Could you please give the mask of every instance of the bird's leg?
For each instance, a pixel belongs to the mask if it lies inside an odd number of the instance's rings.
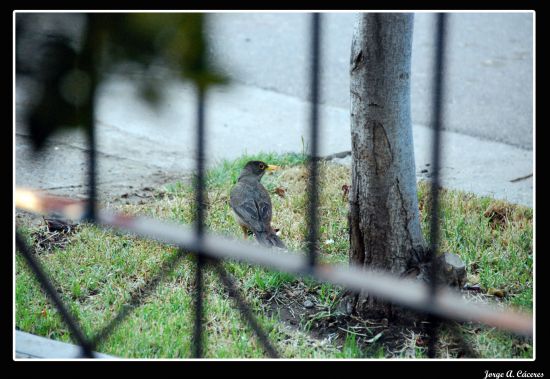
[[[242,225],[241,224],[241,228],[244,234],[244,239],[248,239],[249,233],[249,232],[248,228]]]

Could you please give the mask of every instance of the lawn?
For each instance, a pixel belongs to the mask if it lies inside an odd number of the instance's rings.
[[[104,326],[132,299],[135,306],[128,316],[95,350],[127,358],[186,358],[192,355],[193,315],[194,257],[187,255],[151,292],[146,285],[177,252],[175,248],[81,223],[75,232],[66,237],[66,243],[37,248],[36,255],[52,278],[59,294],[82,325],[85,333],[90,337]],[[398,343],[389,344],[384,325],[351,324],[332,334],[318,326],[337,319],[336,308],[340,288],[236,262],[225,262],[224,267],[231,273],[270,339],[284,358],[352,358],[425,357],[426,350],[421,330],[403,330]],[[467,266],[469,284],[479,284],[481,290],[471,299],[531,311],[533,306],[533,215],[532,209],[456,191],[441,190],[441,250],[459,254]],[[303,249],[306,232],[307,174],[302,155],[261,154],[223,162],[207,172],[208,204],[207,226],[213,231],[236,238],[242,238],[242,233],[231,214],[228,202],[229,192],[243,166],[248,160],[257,159],[282,166],[282,170],[264,176],[262,182],[272,195],[273,209],[273,225],[280,230],[280,237],[291,250]],[[244,320],[213,271],[208,269],[205,276],[205,356],[211,358],[261,358],[266,356],[253,332]],[[347,201],[343,195],[342,186],[351,182],[349,168],[327,162],[321,162],[320,224],[321,262],[340,263],[348,261]],[[456,338],[458,332],[479,358],[530,358],[533,354],[532,341],[481,325],[452,323],[441,329],[438,356],[445,358],[461,357]],[[21,330],[64,341],[70,341],[68,330],[50,304],[21,257],[16,255],[16,327]],[[139,214],[186,224],[192,222],[194,213],[192,184],[179,182],[156,189],[153,196],[141,204],[119,204],[117,210],[130,214]],[[428,233],[428,185],[420,181],[418,188],[421,219],[424,234]],[[22,223],[18,226],[31,245],[48,235],[45,227],[28,227]],[[300,312],[306,299],[314,305],[299,317],[285,315],[285,306],[290,304],[290,313]]]

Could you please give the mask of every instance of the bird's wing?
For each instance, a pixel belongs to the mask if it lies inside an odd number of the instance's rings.
[[[254,200],[256,208],[257,208],[260,220],[259,220],[266,228],[268,230],[270,229],[270,225],[272,216],[272,206],[270,201],[265,199],[266,198],[260,198]]]
[[[269,230],[269,227],[272,215],[271,206],[268,193],[266,198],[264,194],[260,191],[249,192],[247,188],[239,188],[231,193],[230,204],[235,212],[247,225],[252,231],[259,232]],[[242,194],[249,194],[246,196]]]
[[[262,220],[262,212],[259,208],[256,202],[252,199],[245,199],[245,200],[236,204],[231,204],[234,211],[249,228],[254,232],[259,231],[265,231],[264,223]]]

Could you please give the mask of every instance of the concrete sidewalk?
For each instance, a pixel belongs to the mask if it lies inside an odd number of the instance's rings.
[[[62,342],[47,338],[20,331],[15,331],[15,350],[14,357],[17,359],[50,359],[54,360],[69,359],[90,359],[82,357],[82,351],[80,346],[68,343]],[[118,358],[112,356],[100,353],[94,352],[95,358],[100,359],[109,359],[113,360]]]
[[[117,78],[110,78],[100,89],[97,108],[97,129],[99,157],[99,185],[102,196],[124,193],[128,188],[149,187],[189,177],[194,167],[195,137],[195,95],[190,86],[174,81],[166,88],[166,99],[156,111],[141,100],[131,82]],[[210,166],[223,159],[234,159],[245,153],[272,152],[301,152],[307,144],[310,103],[299,98],[251,86],[233,85],[214,89],[208,94],[206,110],[208,165]],[[451,132],[443,132],[443,161],[441,174],[443,186],[490,196],[533,207],[533,176],[518,180],[533,173],[533,152],[505,144],[480,139]],[[53,193],[76,197],[84,195],[85,155],[86,143],[79,132],[56,135],[50,141],[51,148],[38,160],[31,159],[29,140],[19,118],[16,129],[16,185],[41,188]],[[321,109],[321,135],[320,154],[326,155],[351,150],[349,109],[323,105]],[[413,130],[417,175],[419,179],[430,176],[431,132],[426,126],[414,125]],[[17,111],[24,110],[24,96],[17,95]],[[18,88],[20,94],[25,88]]]

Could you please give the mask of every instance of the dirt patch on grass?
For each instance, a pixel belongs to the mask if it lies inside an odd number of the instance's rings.
[[[318,297],[318,287],[309,287],[301,281],[296,281],[277,288],[274,292],[268,291],[264,293],[262,297],[267,313],[278,318],[293,329],[305,332],[312,338],[329,343],[339,348],[345,345],[347,338],[353,337],[363,351],[375,350],[383,346],[386,357],[398,356],[403,350],[402,342],[403,338],[402,333],[406,328],[414,327],[414,325],[391,324],[387,319],[371,319],[340,313],[336,310],[337,297],[328,304]]]
[[[126,191],[117,196],[111,197],[110,201],[110,205],[116,208],[120,208],[120,206],[134,205],[143,206],[150,204],[153,204],[157,201],[167,196],[167,192],[161,188],[155,188],[148,186],[139,187],[135,188],[131,186]]]
[[[79,225],[75,223],[65,220],[52,218],[42,217],[43,225],[31,232],[31,236],[33,240],[33,245],[34,251],[38,254],[43,254],[50,253],[57,249],[63,249],[70,243],[72,235],[79,229]]]
[[[312,338],[332,345],[340,349],[345,345],[347,339],[353,338],[361,350],[363,358],[425,358],[428,350],[429,338],[429,322],[423,317],[410,311],[406,311],[408,317],[392,320],[348,315],[338,311],[339,294],[329,301],[320,298],[318,286],[308,286],[301,280],[283,285],[272,291],[266,291],[261,296],[265,311],[271,316],[275,316],[292,329],[306,333]],[[484,328],[471,324],[462,324],[452,321],[443,321],[438,329],[437,356],[444,358],[475,358],[479,356],[474,346],[467,342],[465,337],[479,332]],[[469,301],[497,304],[502,302],[498,298],[474,291],[463,290],[462,294]]]
[[[70,242],[72,237],[80,228],[78,222],[62,218],[58,215],[48,215],[44,216],[40,214],[28,212],[17,208],[16,213],[16,226],[27,229],[32,239],[32,246],[38,254],[49,253],[56,249],[64,249]],[[102,198],[99,205],[106,208],[118,208],[129,205],[138,205],[144,207],[157,201],[161,198],[165,197],[168,193],[162,188],[158,189],[152,186],[134,187],[130,185],[126,188],[126,192],[111,195]],[[86,198],[83,196],[75,196],[78,198]]]
[[[497,201],[497,202],[492,203],[485,211],[483,216],[487,218],[492,229],[498,228],[498,227],[502,228],[506,226],[511,218],[515,208],[511,205],[506,203]]]

